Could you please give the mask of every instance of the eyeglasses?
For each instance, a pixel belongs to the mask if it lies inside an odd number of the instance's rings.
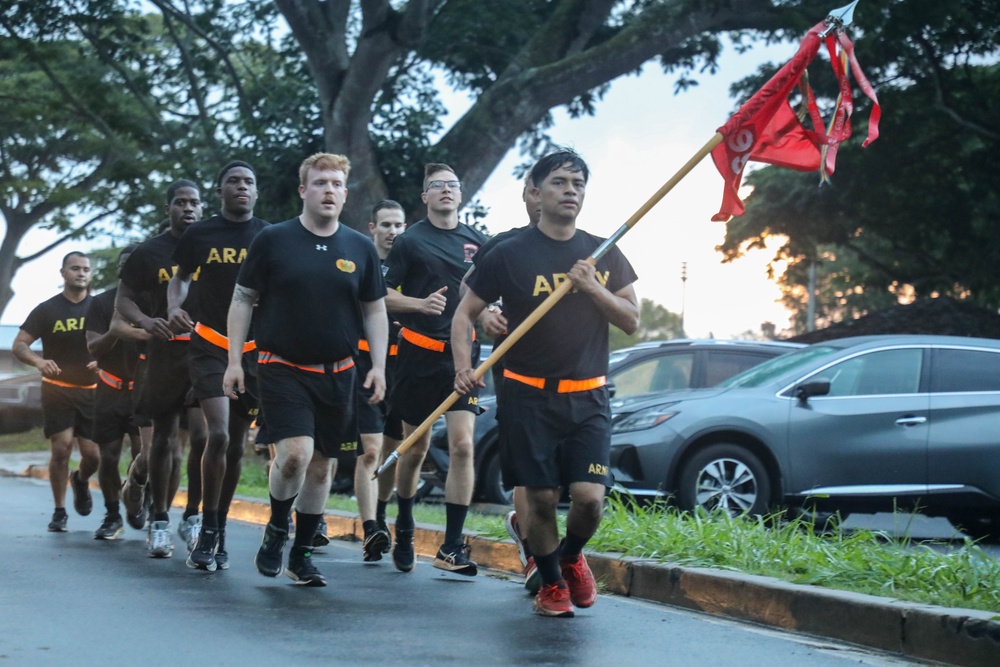
[[[432,180],[427,184],[426,191],[445,189],[446,185],[449,189],[456,190],[461,190],[461,182],[457,180],[448,181],[440,180]]]

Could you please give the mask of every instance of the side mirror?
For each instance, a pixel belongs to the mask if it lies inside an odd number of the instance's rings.
[[[798,399],[803,402],[814,396],[824,396],[829,394],[831,386],[830,380],[823,378],[819,378],[799,385],[795,388],[795,394]]]

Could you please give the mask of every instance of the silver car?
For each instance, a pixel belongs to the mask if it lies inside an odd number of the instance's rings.
[[[758,514],[782,507],[871,512],[914,506],[927,515],[944,516],[974,536],[990,535],[1000,530],[1000,340],[934,336],[868,336],[819,343],[775,358],[708,389],[642,396],[613,402],[614,430],[611,459],[616,483],[634,493],[671,496],[682,509],[722,508],[733,514]]]

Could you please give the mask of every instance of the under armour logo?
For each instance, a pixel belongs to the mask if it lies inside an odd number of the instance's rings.
[[[316,244],[316,250],[328,251],[327,245]]]

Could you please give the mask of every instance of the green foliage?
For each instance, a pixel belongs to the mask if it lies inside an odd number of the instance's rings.
[[[609,325],[609,346],[611,350],[615,350],[633,346],[641,342],[659,340],[666,340],[683,337],[680,316],[648,299],[640,299],[640,307],[639,328],[633,335],[629,336],[616,327]]]

